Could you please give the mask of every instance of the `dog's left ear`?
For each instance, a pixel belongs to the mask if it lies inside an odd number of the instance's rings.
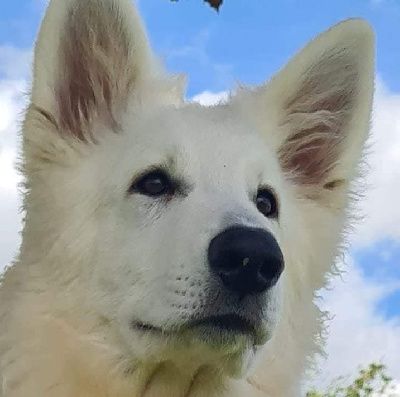
[[[61,134],[78,137],[84,141],[86,132],[92,128],[93,120],[99,119],[112,128],[116,127],[115,114],[124,110],[133,95],[139,97],[138,103],[147,102],[147,98],[167,104],[178,104],[183,101],[184,82],[182,78],[168,75],[156,59],[148,42],[146,33],[138,13],[131,0],[51,0],[41,27],[35,49],[33,81],[31,98],[32,106],[54,123]]]
[[[264,106],[272,110],[279,126],[278,152],[283,170],[301,188],[305,195],[313,197],[324,191],[331,191],[347,185],[355,177],[369,129],[374,83],[374,36],[371,28],[364,20],[352,19],[338,24],[312,41],[280,72],[267,84],[264,97]],[[265,94],[268,98],[265,105]]]

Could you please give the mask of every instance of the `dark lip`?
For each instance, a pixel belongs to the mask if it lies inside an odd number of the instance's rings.
[[[256,327],[253,323],[246,319],[238,315],[234,314],[227,314],[225,315],[221,315],[211,316],[199,319],[193,321],[189,324],[189,328],[195,328],[202,327],[220,330],[230,332],[248,334],[256,334]]]
[[[247,334],[256,334],[256,325],[252,322],[236,314],[227,314],[225,315],[215,315],[196,319],[177,329],[172,330],[168,330],[138,321],[132,323],[132,327],[143,332],[153,332],[167,334],[171,333],[171,331],[189,330],[199,328],[206,328],[229,332]]]

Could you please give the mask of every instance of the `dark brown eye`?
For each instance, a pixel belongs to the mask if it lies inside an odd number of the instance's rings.
[[[271,218],[277,216],[277,203],[276,199],[274,195],[270,190],[266,189],[260,189],[257,194],[256,200],[256,204],[258,209],[261,213],[267,217]]]
[[[138,182],[134,183],[130,190],[132,192],[137,192],[144,195],[155,197],[167,194],[173,194],[173,187],[167,175],[160,171],[154,171],[147,174],[142,177]]]

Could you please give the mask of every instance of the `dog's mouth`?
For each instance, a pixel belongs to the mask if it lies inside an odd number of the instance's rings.
[[[132,322],[132,327],[142,332],[149,332],[167,334],[176,333],[198,329],[236,334],[256,335],[259,327],[256,323],[252,322],[247,319],[235,314],[222,315],[210,316],[193,320],[182,326],[174,328],[164,328],[155,326],[151,324],[138,321]]]

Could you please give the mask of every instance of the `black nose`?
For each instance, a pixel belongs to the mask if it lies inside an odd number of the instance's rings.
[[[276,284],[284,268],[284,261],[282,252],[277,242],[271,233],[264,230],[244,227],[233,227],[224,231],[212,239],[208,251],[208,257],[210,266],[214,273],[220,277],[226,287],[238,294],[242,297],[246,295],[261,293]]]

